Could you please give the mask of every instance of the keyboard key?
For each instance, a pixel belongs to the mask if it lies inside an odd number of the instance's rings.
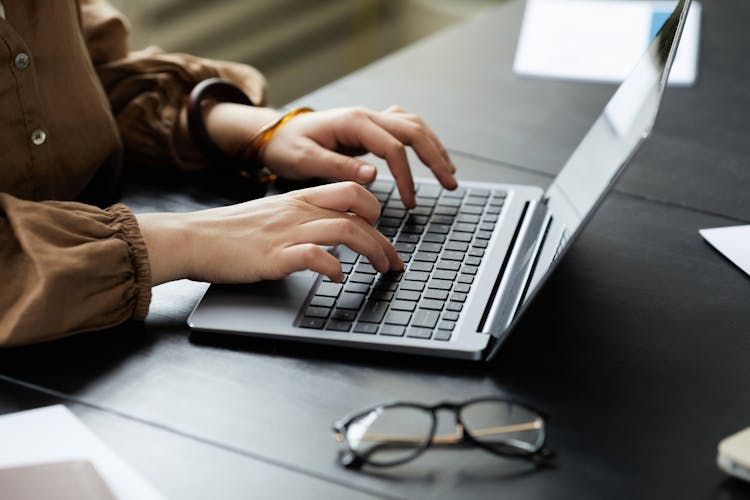
[[[406,208],[385,208],[381,213],[381,218],[386,217],[403,219],[406,214]]]
[[[464,201],[465,204],[468,205],[484,206],[487,202],[487,198],[485,197],[479,197],[471,195],[467,197],[466,197]]]
[[[421,295],[419,292],[407,290],[400,289],[395,295],[395,299],[402,301],[419,301]]]
[[[409,327],[407,331],[407,336],[410,337],[416,338],[429,339],[432,335],[432,330],[427,328],[413,327]]]
[[[444,302],[439,300],[427,299],[423,299],[419,304],[419,308],[437,311],[442,311],[444,306]]]
[[[460,232],[464,232],[473,233],[475,232],[477,228],[477,224],[461,223],[457,223],[453,226],[454,231]]]
[[[416,234],[405,234],[403,233],[398,236],[397,241],[398,242],[411,243],[415,244],[419,242],[420,238],[420,236]]]
[[[433,252],[438,253],[442,251],[442,244],[438,243],[424,242],[419,246],[419,250],[422,251]]]
[[[469,192],[469,196],[473,196],[482,197],[486,198],[490,196],[491,193],[490,190],[482,188],[472,188]]]
[[[483,212],[483,207],[476,206],[470,205],[464,205],[460,210],[461,214],[466,214],[481,215]]]
[[[404,326],[408,325],[411,318],[411,313],[407,311],[398,311],[390,310],[385,317],[385,323],[388,324],[400,325]]]
[[[304,316],[308,317],[327,318],[331,310],[328,308],[313,306],[308,306]]]
[[[502,208],[502,207],[491,206],[487,208],[486,213],[489,214],[498,214],[501,212]]]
[[[464,252],[450,251],[444,251],[441,257],[446,260],[459,261],[459,262],[463,260],[464,256]]]
[[[425,225],[405,224],[402,229],[402,234],[414,234],[418,235],[423,233],[425,228]]]
[[[378,290],[388,291],[392,292],[396,290],[398,286],[398,282],[381,278],[373,284],[373,289]]]
[[[504,199],[507,195],[507,192],[503,190],[494,190],[492,193],[493,198],[500,198]]]
[[[365,304],[360,315],[359,320],[361,322],[380,323],[384,316],[388,306],[387,302],[368,300]]]
[[[476,248],[480,248],[485,249],[488,245],[488,240],[477,239],[476,238],[472,244],[472,247]]]
[[[416,271],[431,272],[434,266],[434,263],[426,262],[416,261],[410,265],[409,268],[410,271]]]
[[[343,263],[354,264],[359,256],[356,252],[343,245],[338,246],[336,251],[339,261]]]
[[[440,330],[435,331],[433,338],[435,340],[443,341],[447,341],[450,340],[451,336],[451,332],[447,330],[442,330],[438,329]]]
[[[380,301],[389,302],[393,299],[394,295],[394,291],[387,290],[383,289],[375,289],[372,293],[369,298],[371,300],[375,300]]]
[[[417,207],[427,207],[431,208],[435,206],[436,202],[436,197],[425,197],[418,195],[416,197],[416,203]]]
[[[496,224],[494,223],[482,222],[484,223],[480,224],[479,229],[483,231],[494,231]]]
[[[445,246],[445,250],[451,251],[466,252],[470,245],[466,242],[453,241],[449,241]]]
[[[443,330],[453,331],[455,327],[455,321],[440,321],[438,325],[438,329]]]
[[[364,301],[364,295],[360,293],[354,293],[345,291],[338,300],[337,307],[344,309],[353,309],[358,310],[361,306]]]
[[[368,285],[360,283],[348,283],[345,288],[345,292],[349,292],[362,294],[366,294],[370,289]]]
[[[452,286],[452,281],[436,279],[431,279],[428,284],[428,287],[441,290],[450,290]]]
[[[456,219],[452,216],[444,215],[433,215],[431,219],[433,223],[450,225],[454,223],[454,219]]]
[[[426,233],[423,238],[423,242],[441,243],[445,242],[446,238],[446,236],[442,234],[436,233]]]
[[[467,295],[466,293],[455,292],[450,296],[450,300],[456,302],[460,302],[462,303],[466,301]]]
[[[357,273],[370,274],[377,274],[378,272],[369,262],[365,263],[366,262],[360,262],[355,268],[355,272]]]
[[[356,318],[357,312],[358,311],[346,309],[335,309],[331,315],[331,319],[337,320],[341,320],[352,321]]]
[[[461,265],[461,261],[453,261],[442,259],[437,263],[436,267],[437,269],[455,271],[459,269]]]
[[[454,287],[454,291],[456,292],[463,293],[468,293],[470,290],[470,284],[462,283],[456,283]]]
[[[476,232],[475,236],[477,239],[486,240],[490,239],[492,235],[492,231],[485,231],[479,230],[481,231]]]
[[[447,310],[442,314],[442,320],[445,321],[457,321],[459,317],[459,313],[455,311],[451,311]]]
[[[412,257],[412,254],[410,253],[397,252],[399,256],[404,263],[405,264],[409,263]]]
[[[448,206],[443,205],[441,201],[441,205],[439,205],[435,208],[434,213],[438,215],[448,215],[455,216],[458,212],[458,207]]]
[[[434,184],[423,184],[418,187],[417,193],[419,197],[432,198],[438,198],[442,192],[442,188],[438,185]]]
[[[388,336],[403,336],[405,332],[405,327],[403,326],[385,324],[380,327],[380,334]]]
[[[371,323],[362,323],[358,322],[354,328],[353,331],[356,333],[372,334],[376,334],[378,329],[378,325]]]
[[[459,207],[461,204],[461,199],[457,199],[445,198],[440,200],[439,206],[442,207]]]
[[[429,216],[425,215],[418,215],[410,214],[406,220],[406,224],[415,225],[426,225],[429,220]]]
[[[473,283],[474,277],[473,275],[461,274],[458,277],[458,282],[461,283],[469,284]]]
[[[432,289],[428,288],[423,295],[425,299],[429,299],[445,301],[448,297],[449,293],[444,290]]]
[[[440,224],[432,223],[427,228],[428,232],[442,234],[447,234],[450,232],[451,226],[446,224]]]
[[[323,282],[325,283],[321,283],[316,292],[315,295],[320,296],[337,297],[343,288],[343,284],[333,283],[327,283]]]
[[[458,187],[458,188],[452,191],[444,191],[443,194],[443,198],[462,198],[466,193],[466,188]]]
[[[327,330],[340,331],[348,332],[351,328],[352,324],[351,321],[335,320],[330,320],[326,327]]]
[[[378,226],[377,229],[385,236],[390,238],[395,236],[397,234],[398,230],[397,228],[391,227],[386,227]]]
[[[416,307],[416,303],[411,301],[394,300],[391,304],[391,310],[393,311],[397,310],[398,311],[404,311],[413,312]]]
[[[332,297],[320,296],[315,295],[310,302],[311,306],[331,308],[334,304],[335,300],[336,299]]]
[[[455,271],[443,270],[436,270],[432,275],[433,278],[440,279],[449,280],[453,280],[457,277],[457,272]]]
[[[376,275],[359,273],[355,272],[349,277],[349,282],[355,283],[372,284]]]
[[[482,257],[483,257],[485,252],[483,248],[481,248],[473,247],[469,249],[468,254],[469,256]]]
[[[408,271],[405,275],[404,279],[408,281],[417,281],[426,282],[429,278],[430,274],[428,272],[414,271]]]
[[[417,244],[398,241],[394,244],[395,249],[399,252],[408,253],[413,253],[416,249],[416,245]]]
[[[465,258],[464,263],[468,265],[477,266],[479,266],[481,262],[481,258],[477,257],[470,256]]]
[[[499,218],[499,215],[497,214],[488,214],[483,217],[482,222],[497,222]]]
[[[437,261],[439,254],[432,252],[417,252],[413,258],[416,261],[435,263]]]
[[[410,214],[415,215],[420,215],[429,216],[432,212],[432,207],[418,206],[415,208],[410,210]]]
[[[451,241],[467,242],[471,242],[473,237],[472,233],[461,232],[457,232],[455,231],[451,233],[449,237]]]
[[[381,216],[381,217],[378,223],[378,227],[393,227],[398,228],[401,224],[402,220],[401,218],[385,217]]]
[[[456,221],[460,223],[470,223],[474,224],[479,223],[480,219],[481,218],[477,215],[467,214],[461,214],[457,217]]]
[[[477,274],[478,267],[475,266],[465,265],[461,268],[461,273],[473,275]]]
[[[423,282],[409,281],[404,281],[399,285],[399,290],[415,291],[420,292],[425,288],[425,284]]]
[[[313,317],[303,317],[299,323],[299,327],[303,328],[318,329],[322,329],[325,323],[325,319],[321,318]]]
[[[450,301],[446,306],[446,309],[452,311],[460,312],[462,310],[463,304],[459,302],[454,302]]]

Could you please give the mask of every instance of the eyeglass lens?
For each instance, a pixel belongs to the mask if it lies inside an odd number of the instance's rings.
[[[460,418],[464,425],[466,432],[477,441],[488,447],[500,452],[508,451],[509,447],[519,448],[529,452],[535,452],[542,446],[544,438],[543,421],[537,413],[518,405],[502,401],[488,400],[471,403],[460,410]]]
[[[347,428],[346,438],[351,449],[365,461],[375,465],[386,465],[398,463],[408,460],[419,453],[422,448],[427,445],[432,431],[433,417],[429,412],[417,408],[406,406],[396,406],[376,409],[352,421]]]

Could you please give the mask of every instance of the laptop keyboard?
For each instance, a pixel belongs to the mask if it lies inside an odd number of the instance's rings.
[[[416,208],[409,210],[404,208],[394,182],[376,181],[367,188],[378,198],[383,208],[376,227],[392,241],[405,264],[405,270],[401,272],[378,273],[366,259],[341,244],[335,251],[341,263],[345,278],[342,283],[335,283],[325,276],[317,282],[310,300],[296,324],[300,327],[357,334],[408,337],[446,341],[450,340],[502,210],[507,193],[499,190],[464,188],[448,191],[435,184],[416,184]]]

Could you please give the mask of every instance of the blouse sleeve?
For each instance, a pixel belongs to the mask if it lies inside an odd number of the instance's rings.
[[[75,202],[30,202],[0,192],[0,279],[3,284],[0,291],[0,346],[26,344],[65,336],[80,332],[104,329],[133,318],[143,320],[148,312],[151,290],[149,262],[144,242],[133,214],[124,205],[115,205],[105,210]]]
[[[265,79],[256,69],[242,64],[209,60],[184,54],[168,54],[155,47],[136,52],[128,52],[128,24],[124,17],[104,0],[81,0],[81,12],[84,34],[91,58],[108,97],[123,141],[126,163],[145,166],[174,165],[187,168],[174,139],[180,111],[190,91],[197,83],[206,78],[219,77],[233,82],[245,91],[255,104],[265,105]]]

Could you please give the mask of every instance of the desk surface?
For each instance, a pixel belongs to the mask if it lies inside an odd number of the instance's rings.
[[[718,256],[697,234],[698,228],[733,224],[748,218],[748,148],[742,115],[749,98],[742,87],[750,70],[744,59],[750,40],[741,35],[750,5],[740,0],[705,3],[699,84],[693,89],[668,90],[655,134],[591,223],[494,363],[482,365],[245,339],[210,346],[191,342],[184,321],[206,285],[182,281],[158,287],[145,326],[128,324],[114,330],[0,353],[1,413],[63,400],[108,444],[171,498],[232,498],[284,496],[339,498],[377,497],[496,498],[748,498],[750,487],[725,478],[714,466],[716,443],[750,422],[750,394],[744,389],[750,356],[750,316],[747,312],[748,279]],[[463,178],[546,184],[593,119],[613,89],[607,86],[517,79],[510,70],[523,5],[513,1],[309,95],[302,102],[320,108],[357,102],[381,108],[394,102],[425,115],[453,152]],[[330,423],[354,409],[394,398],[436,401],[492,393],[518,396],[551,413],[550,444],[559,455],[556,467],[540,471],[477,451],[433,451],[407,466],[375,473],[346,472],[337,465]],[[190,186],[145,187],[134,181],[124,199],[136,209],[185,210],[232,201]]]

